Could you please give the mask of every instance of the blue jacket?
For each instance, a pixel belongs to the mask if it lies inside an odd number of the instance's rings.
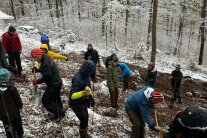
[[[127,65],[128,64],[123,63],[119,63],[118,66],[120,67],[122,72],[121,73],[118,77],[118,78],[122,78],[127,75],[131,75],[132,72]]]
[[[76,99],[75,100],[71,99],[72,94],[80,91],[85,90],[86,85],[87,86],[90,86],[90,80],[91,76],[90,75],[94,73],[95,73],[96,69],[95,64],[94,62],[90,60],[86,60],[82,65],[78,73],[76,73],[72,80],[72,84],[69,97],[69,103],[70,107],[78,107],[76,106],[84,104],[88,102],[87,99],[82,98]]]
[[[125,108],[129,110],[133,110],[141,113],[142,116],[144,120],[148,125],[150,128],[153,127],[153,119],[150,113],[150,109],[148,109],[152,107],[152,105],[149,100],[145,95],[144,92],[147,88],[152,88],[148,86],[146,86],[134,93],[130,96],[128,98],[125,103]]]

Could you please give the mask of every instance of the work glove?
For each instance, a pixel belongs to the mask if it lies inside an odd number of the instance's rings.
[[[32,73],[34,73],[35,72],[36,73],[41,71],[37,68],[35,67],[34,67],[32,69]]]
[[[36,86],[37,84],[37,80],[33,80],[33,85]]]

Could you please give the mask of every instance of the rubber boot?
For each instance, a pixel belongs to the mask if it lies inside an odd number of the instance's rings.
[[[91,136],[87,133],[87,129],[81,129],[79,130],[80,136],[80,138],[92,138],[92,136]]]

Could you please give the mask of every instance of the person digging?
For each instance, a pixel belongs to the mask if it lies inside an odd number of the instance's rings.
[[[147,123],[150,129],[157,131],[155,127],[155,122],[154,124],[152,116],[150,112],[150,108],[153,108],[154,104],[156,104],[164,102],[164,96],[159,92],[155,91],[152,87],[148,86],[146,86],[142,88],[128,97],[125,103],[125,108],[126,112],[128,115],[129,119],[132,124],[132,130],[130,138],[144,138],[145,130],[144,131],[145,126],[145,122]]]
[[[65,115],[65,111],[63,110],[63,106],[61,101],[60,92],[62,85],[62,80],[59,74],[59,71],[55,62],[48,56],[42,53],[44,52],[39,48],[32,49],[31,56],[41,64],[39,69],[35,68],[31,69],[34,71],[35,69],[35,72],[40,72],[42,75],[42,77],[37,80],[33,80],[33,85],[44,83],[47,85],[46,89],[42,97],[42,103],[43,105],[50,114],[48,115],[51,115],[50,118],[55,120],[60,119],[62,119]]]

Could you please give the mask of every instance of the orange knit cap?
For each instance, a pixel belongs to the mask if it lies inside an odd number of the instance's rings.
[[[32,48],[31,55],[33,57],[41,57],[43,55],[43,51],[39,48],[34,48],[33,50]]]

